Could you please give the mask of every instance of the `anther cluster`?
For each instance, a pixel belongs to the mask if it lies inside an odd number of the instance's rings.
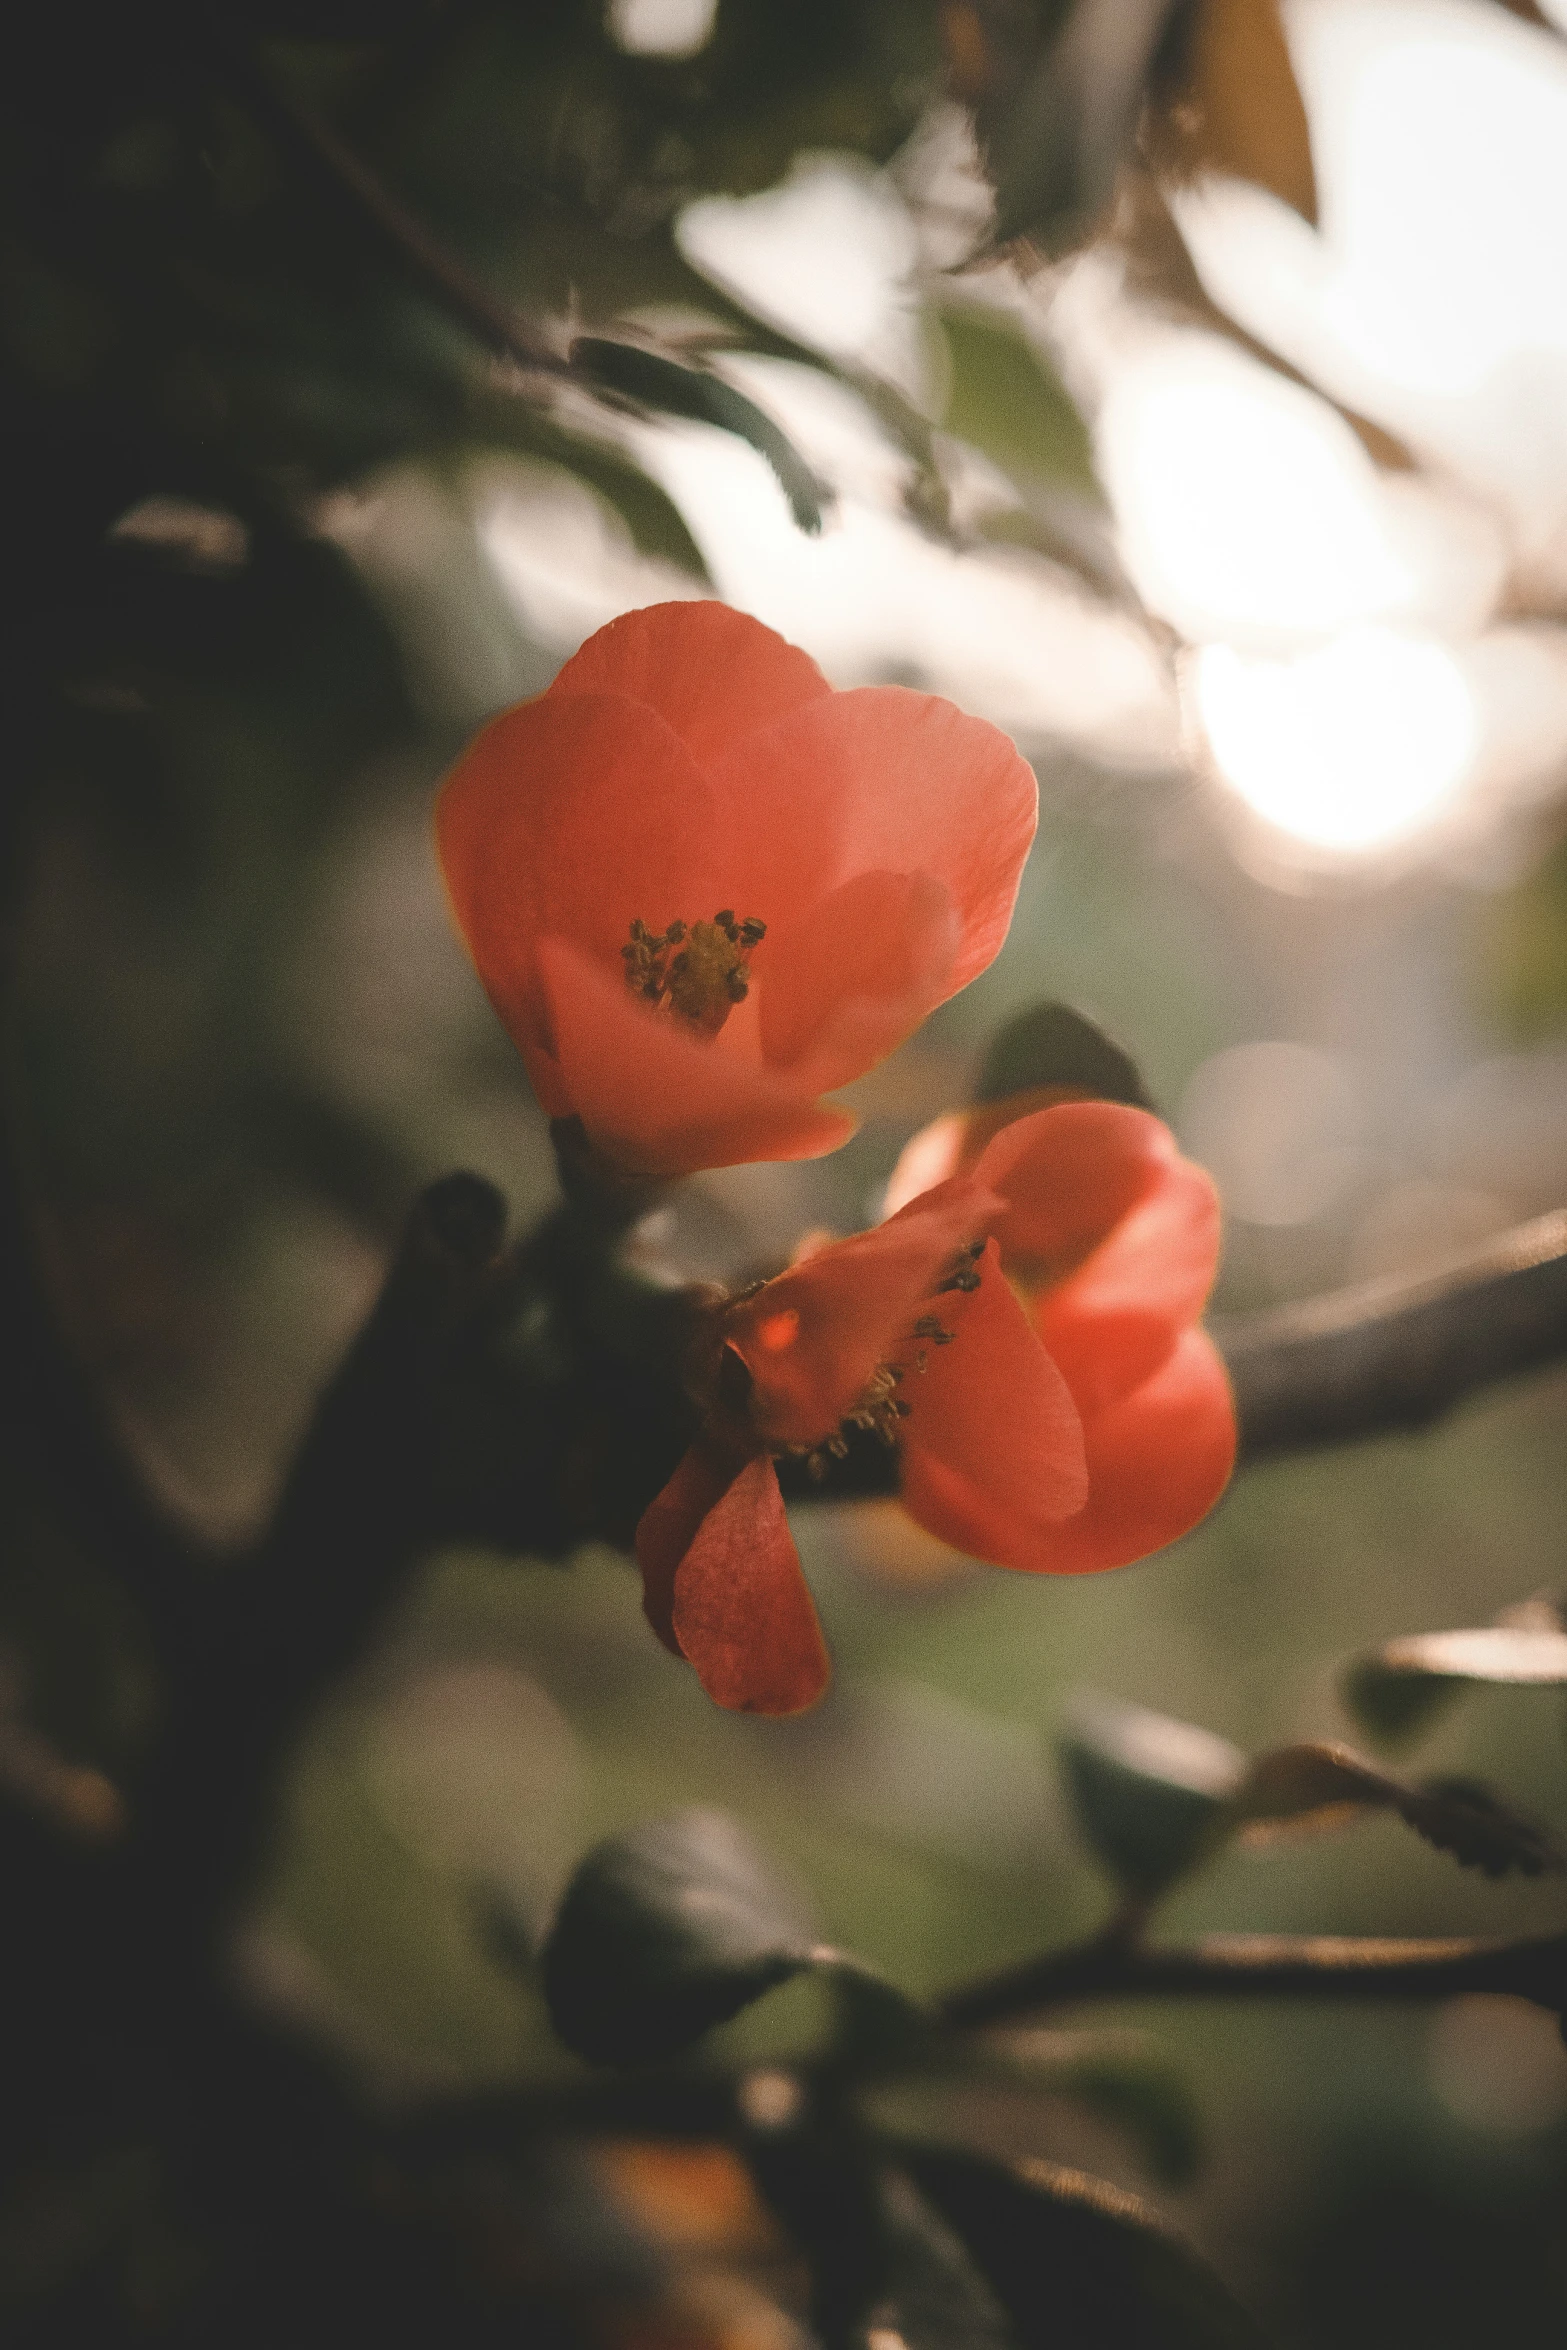
[[[732,909],[722,909],[709,921],[672,921],[663,932],[654,933],[643,919],[632,920],[629,942],[621,949],[627,982],[633,992],[654,1007],[667,1003],[672,1012],[701,1033],[717,1034],[733,1009],[749,992],[750,954],[766,935],[766,924],[755,916],[738,919]]]

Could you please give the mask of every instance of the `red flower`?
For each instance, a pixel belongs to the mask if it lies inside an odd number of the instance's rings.
[[[1082,1424],[1090,1490],[1084,1508],[1023,1555],[978,1493],[930,1476],[918,1458],[905,1464],[903,1501],[920,1523],[961,1549],[997,1564],[1068,1574],[1129,1564],[1177,1539],[1208,1513],[1229,1479],[1236,1443],[1233,1397],[1219,1350],[1197,1324],[1217,1273],[1220,1210],[1210,1177],[1180,1155],[1170,1130],[1149,1113],[1109,1102],[1077,1101],[1018,1116],[1019,1102],[937,1121],[909,1144],[888,1188],[892,1211],[968,1165],[1009,1203],[992,1228],[1007,1278],[1026,1299],[1034,1330],[1063,1375]]]
[[[1167,1130],[1147,1113],[1098,1102],[1037,1111],[1002,1129],[964,1170],[919,1191],[875,1230],[827,1247],[726,1308],[715,1324],[704,1429],[637,1528],[646,1613],[665,1644],[691,1661],[710,1696],[732,1708],[787,1714],[815,1702],[829,1678],[826,1648],[787,1527],[773,1463],[778,1455],[840,1451],[848,1425],[877,1428],[901,1447],[903,1503],[920,1524],[974,1557],[1030,1572],[1076,1572],[1126,1563],[1174,1539],[1210,1508],[1230,1473],[1234,1414],[1222,1363],[1195,1323],[1214,1275],[1218,1216],[1208,1178],[1179,1158]],[[953,1122],[947,1157],[963,1158],[961,1122]],[[1031,1295],[1026,1307],[1006,1273],[1019,1267]]]
[[[833,692],[810,659],[754,620],[712,601],[686,601],[627,614],[591,638],[542,696],[495,719],[466,751],[441,790],[437,840],[452,904],[485,985],[551,1118],[578,1116],[592,1141],[630,1171],[660,1176],[750,1160],[815,1156],[845,1141],[855,1121],[818,1100],[885,1057],[934,1008],[985,969],[1003,942],[1037,813],[1034,778],[1004,734],[938,698],[891,686]]]

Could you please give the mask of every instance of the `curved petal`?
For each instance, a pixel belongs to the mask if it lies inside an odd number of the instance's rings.
[[[645,704],[679,735],[700,767],[744,737],[768,727],[804,703],[826,698],[833,691],[811,658],[755,619],[709,598],[664,603],[625,614],[598,631],[564,666],[549,689],[549,697],[607,693]]]
[[[794,1714],[817,1702],[830,1680],[830,1661],[810,1591],[801,1572],[772,1462],[763,1455],[750,1458],[704,1515],[675,1573],[672,1616],[674,1637],[710,1697],[725,1708],[772,1715]]]
[[[717,1040],[702,1040],[643,1007],[619,977],[559,938],[541,939],[536,958],[561,1087],[592,1140],[630,1171],[656,1177],[754,1161],[814,1157],[838,1147],[855,1129],[852,1115],[818,1106],[811,1096]]]
[[[951,1342],[927,1347],[925,1371],[906,1377],[901,1393],[909,1408],[903,1427],[903,1495],[905,1506],[921,1525],[961,1549],[999,1565],[1028,1566],[1056,1523],[1082,1510],[1090,1494],[1082,1424],[1064,1380],[1030,1327],[1027,1315],[1002,1273],[997,1245],[988,1243],[976,1292],[943,1296],[935,1307]]]
[[[875,872],[857,874],[763,946],[756,961],[762,1054],[774,1066],[809,1068],[812,1091],[829,1091],[870,1069],[907,1037],[943,998],[961,934],[957,913],[945,885],[928,874]]]
[[[1077,1266],[1143,1198],[1177,1153],[1167,1127],[1149,1113],[1106,1101],[1077,1101],[1052,1106],[1006,1123],[986,1144],[975,1163],[975,1172],[1006,1198],[1007,1214],[996,1230],[1013,1277],[1032,1285],[1035,1279],[1057,1279]]]
[[[1062,1369],[1085,1416],[1108,1407],[1152,1377],[1200,1315],[1216,1276],[1221,1219],[1216,1192],[1205,1170],[1179,1158],[1162,1170],[1153,1189],[1071,1276],[1041,1294],[1035,1302],[1036,1328]]]
[[[1171,1132],[1150,1113],[1110,1102],[1071,1102],[1008,1123],[980,1152],[974,1172],[1006,1197],[1008,1211],[995,1227],[1010,1277],[1035,1295],[1036,1325],[1085,1412],[1099,1409],[1151,1377],[1201,1311],[1217,1268],[1219,1220],[1216,1196],[1205,1173],[1181,1158]]]
[[[721,1448],[703,1433],[684,1455],[671,1478],[644,1511],[636,1529],[634,1548],[643,1579],[643,1608],[648,1621],[662,1643],[676,1656],[684,1655],[673,1627],[676,1574],[709,1511],[713,1510],[752,1455]]]
[[[655,929],[710,912],[722,901],[724,882],[712,864],[717,818],[713,796],[685,746],[660,717],[634,703],[598,696],[547,696],[512,709],[483,730],[451,771],[436,802],[437,843],[451,903],[488,993],[517,1044],[548,1053],[552,1046],[536,968],[536,943],[546,931],[597,957],[618,985],[631,921],[640,916]]]
[[[916,1317],[958,1252],[982,1234],[998,1203],[966,1177],[927,1194],[885,1225],[827,1247],[775,1278],[725,1315],[724,1336],[751,1375],[748,1418],[763,1440],[778,1445],[811,1445],[831,1433],[861,1400],[878,1368],[906,1351]]]
[[[1190,1330],[1154,1378],[1084,1424],[1090,1483],[1089,1501],[1080,1515],[1050,1530],[1037,1560],[1020,1562],[1051,1573],[1089,1573],[1134,1562],[1174,1542],[1206,1516],[1224,1490],[1233,1466],[1236,1443],[1234,1402],[1223,1360],[1206,1332]]]
[[[936,696],[890,686],[859,688],[806,704],[767,730],[733,746],[710,771],[732,829],[724,865],[736,876],[732,900],[780,929],[858,872],[927,873],[945,885],[959,914],[961,941],[943,985],[943,1001],[987,967],[1005,939],[1020,877],[1037,821],[1037,790],[1032,772],[1004,733]]]
[[[1092,1098],[1073,1086],[1041,1086],[942,1115],[917,1132],[904,1147],[887,1186],[882,1213],[890,1215],[930,1185],[975,1167],[986,1146],[1003,1128],[1038,1110]]]

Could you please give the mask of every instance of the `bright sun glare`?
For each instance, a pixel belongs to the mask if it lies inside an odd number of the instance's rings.
[[[1216,763],[1228,781],[1263,819],[1314,848],[1351,854],[1394,846],[1451,803],[1474,759],[1479,739],[1479,711],[1459,661],[1440,643],[1368,627],[1346,632],[1312,652],[1288,660],[1246,659],[1224,644],[1204,647],[1193,665],[1196,702]]]
[[[1290,0],[1287,26],[1309,104],[1322,203],[1319,231],[1255,188],[1215,179],[1177,196],[1174,206],[1203,277],[1223,307],[1284,356],[1438,462],[1434,475],[1380,471],[1332,405],[1211,335],[1157,328],[1110,369],[1099,417],[1102,461],[1133,574],[1148,600],[1201,648],[1192,665],[1195,704],[1219,774],[1262,818],[1314,854],[1372,855],[1446,818],[1488,765],[1499,715],[1476,689],[1510,564],[1519,554],[1567,576],[1567,447],[1559,423],[1566,372],[1567,63],[1551,43],[1495,11],[1432,0]]]

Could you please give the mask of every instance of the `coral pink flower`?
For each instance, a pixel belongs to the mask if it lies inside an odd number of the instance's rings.
[[[854,1120],[818,1098],[871,1067],[989,964],[1004,940],[1037,813],[1034,778],[1005,735],[938,698],[891,686],[833,692],[809,658],[760,624],[713,601],[686,601],[630,613],[593,636],[544,694],[491,722],[445,781],[437,811],[437,841],[453,907],[483,980],[549,1116],[579,1118],[590,1139],[628,1171],[660,1176],[751,1160],[815,1156],[846,1140]]]
[[[878,1229],[826,1247],[725,1309],[715,1325],[704,1428],[637,1528],[647,1614],[665,1644],[691,1662],[708,1693],[727,1707],[788,1714],[814,1702],[829,1679],[827,1652],[787,1526],[773,1463],[777,1456],[841,1450],[848,1426],[876,1427],[900,1446],[903,1502],[920,1524],[974,1557],[1030,1572],[1077,1572],[1129,1562],[1183,1533],[1218,1498],[1234,1456],[1234,1415],[1222,1363],[1194,1324],[1214,1275],[1218,1219],[1208,1179],[1179,1159],[1166,1129],[1147,1113],[1110,1104],[1081,1102],[1035,1113],[1000,1131],[965,1170],[960,1127],[946,1155],[958,1171],[914,1193]],[[1004,1270],[1008,1259],[1024,1269],[1032,1298],[1025,1306]]]
[[[1007,1119],[1020,1102],[938,1120],[910,1142],[888,1188],[891,1212],[968,1166],[1009,1202],[992,1228],[1007,1278],[1027,1301],[1034,1330],[1065,1378],[1082,1423],[1089,1478],[1088,1503],[1026,1556],[1015,1555],[980,1494],[928,1474],[919,1460],[905,1466],[904,1503],[922,1524],[963,1550],[998,1564],[1076,1573],[1128,1564],[1173,1541],[1208,1513],[1229,1479],[1236,1443],[1233,1397],[1219,1350],[1197,1325],[1217,1272],[1220,1214],[1212,1181],[1202,1169],[1182,1158],[1167,1127],[1147,1112],[1104,1101],[1078,1101]]]

